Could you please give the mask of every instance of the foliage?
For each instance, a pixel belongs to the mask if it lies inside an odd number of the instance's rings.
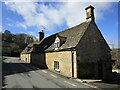
[[[2,40],[4,43],[3,47],[6,48],[10,47],[11,53],[10,55],[14,56],[18,56],[27,45],[37,40],[36,37],[31,36],[23,33],[21,34],[13,34],[9,31],[7,30],[6,29],[4,33],[2,33]],[[3,53],[4,55],[4,52]]]
[[[112,70],[120,70],[119,68],[112,68]]]
[[[0,56],[0,60],[5,60],[6,58],[2,56]]]
[[[120,60],[117,60],[114,67],[117,68],[119,68],[120,70]]]
[[[114,49],[111,51],[112,59],[116,60],[115,65],[112,66],[115,68],[119,68],[120,70],[120,49]]]

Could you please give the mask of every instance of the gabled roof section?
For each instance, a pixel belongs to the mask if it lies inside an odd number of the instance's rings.
[[[60,46],[59,50],[66,49],[68,49],[76,47],[76,46],[84,34],[86,30],[90,23],[91,22],[84,22],[80,24],[71,28],[65,30],[58,33],[52,35],[43,39],[39,42],[35,42],[30,44],[24,49],[22,53],[34,53],[48,51],[54,51],[54,44],[56,37],[59,37],[61,45]]]
[[[60,40],[60,47],[64,42],[65,44],[65,42],[67,38],[68,37],[59,36],[57,33],[56,38],[58,37]],[[55,38],[55,40],[56,40],[56,39]]]
[[[38,45],[36,50],[37,50],[37,52],[43,52],[47,49],[53,44],[56,38],[56,36],[57,34],[54,34],[48,37],[44,38],[44,40]],[[36,51],[35,52],[36,52]]]
[[[33,47],[41,43],[42,42],[35,41],[35,42],[28,44],[26,48],[20,53],[22,54],[29,53],[33,52]],[[42,41],[42,40],[41,39],[41,41]]]
[[[60,37],[62,38],[60,39],[64,39],[64,43],[60,46],[59,50],[71,48],[77,47],[76,46],[84,34],[86,30],[90,23],[91,22],[84,22],[76,26],[65,30],[58,33],[56,34]],[[47,49],[45,50],[48,51],[54,50],[54,43]]]
[[[97,25],[96,24],[95,22],[94,24],[98,30],[99,33],[107,47],[108,47],[109,51],[112,51],[109,46],[102,34],[99,29]]]
[[[37,44],[32,43],[28,44],[28,45],[21,53],[21,54],[25,54],[30,53],[32,52],[34,47],[34,46]]]

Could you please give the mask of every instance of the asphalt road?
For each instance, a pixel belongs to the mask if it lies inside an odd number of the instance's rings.
[[[33,66],[24,62],[22,62],[18,59],[20,58],[11,57],[7,57],[7,59],[3,61],[3,72],[2,70],[3,76],[3,88],[34,88],[32,89],[41,88],[63,88],[61,89],[66,88],[86,88],[95,89],[81,83],[82,82],[77,82],[71,79],[67,79],[67,78],[52,72],[46,69],[40,69]]]
[[[18,59],[20,58],[11,57],[7,57],[7,59],[3,61],[3,72],[2,70],[3,76],[3,88],[34,88],[32,89],[41,88],[88,88],[95,89],[93,88],[92,88],[79,82],[77,82],[71,79],[67,79],[67,78],[52,72],[46,69],[40,69],[33,66],[24,62],[22,62]]]

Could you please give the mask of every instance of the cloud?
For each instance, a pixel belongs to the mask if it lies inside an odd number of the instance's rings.
[[[71,27],[81,23],[81,22],[85,21],[86,16],[85,7],[86,7],[91,4],[92,5],[95,7],[95,14],[96,20],[99,20],[104,19],[104,13],[109,13],[109,9],[111,5],[111,3],[100,3],[90,2],[86,3],[74,2],[68,2],[53,4],[55,3],[38,3],[40,4],[33,2],[7,2],[5,3],[8,8],[14,12],[15,12],[23,17],[24,21],[20,22],[21,21],[16,22],[16,26],[21,27],[23,27],[25,29],[28,27],[34,26],[38,27],[39,30],[41,26],[45,26],[46,29],[44,30],[50,31],[54,31],[56,28],[56,26],[59,27],[65,24],[69,27]]]
[[[119,2],[119,0],[90,0],[92,1],[88,0],[2,0],[3,2],[7,1],[8,2]]]
[[[36,33],[32,31],[28,32],[28,34],[32,36],[36,36]]]
[[[120,48],[119,41],[114,41],[113,43],[107,44],[109,45],[111,49],[118,48]]]
[[[7,26],[12,27],[14,25],[12,24],[7,24]]]
[[[120,38],[119,40],[118,35],[116,39],[113,33],[113,35],[109,35],[109,34],[105,36],[103,34],[103,36],[110,47],[111,48],[120,48],[119,41],[120,43]]]
[[[2,30],[2,25],[0,25],[0,33]]]
[[[22,27],[22,28],[26,29],[27,27],[24,22],[16,22],[16,26],[18,27]]]

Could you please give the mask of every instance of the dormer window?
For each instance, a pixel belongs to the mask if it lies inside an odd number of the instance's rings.
[[[28,51],[32,48],[30,47],[28,47],[27,50]]]
[[[59,48],[60,46],[60,42],[55,42],[55,48]]]
[[[56,37],[54,44],[55,51],[56,50],[60,47],[60,41],[59,37]]]

